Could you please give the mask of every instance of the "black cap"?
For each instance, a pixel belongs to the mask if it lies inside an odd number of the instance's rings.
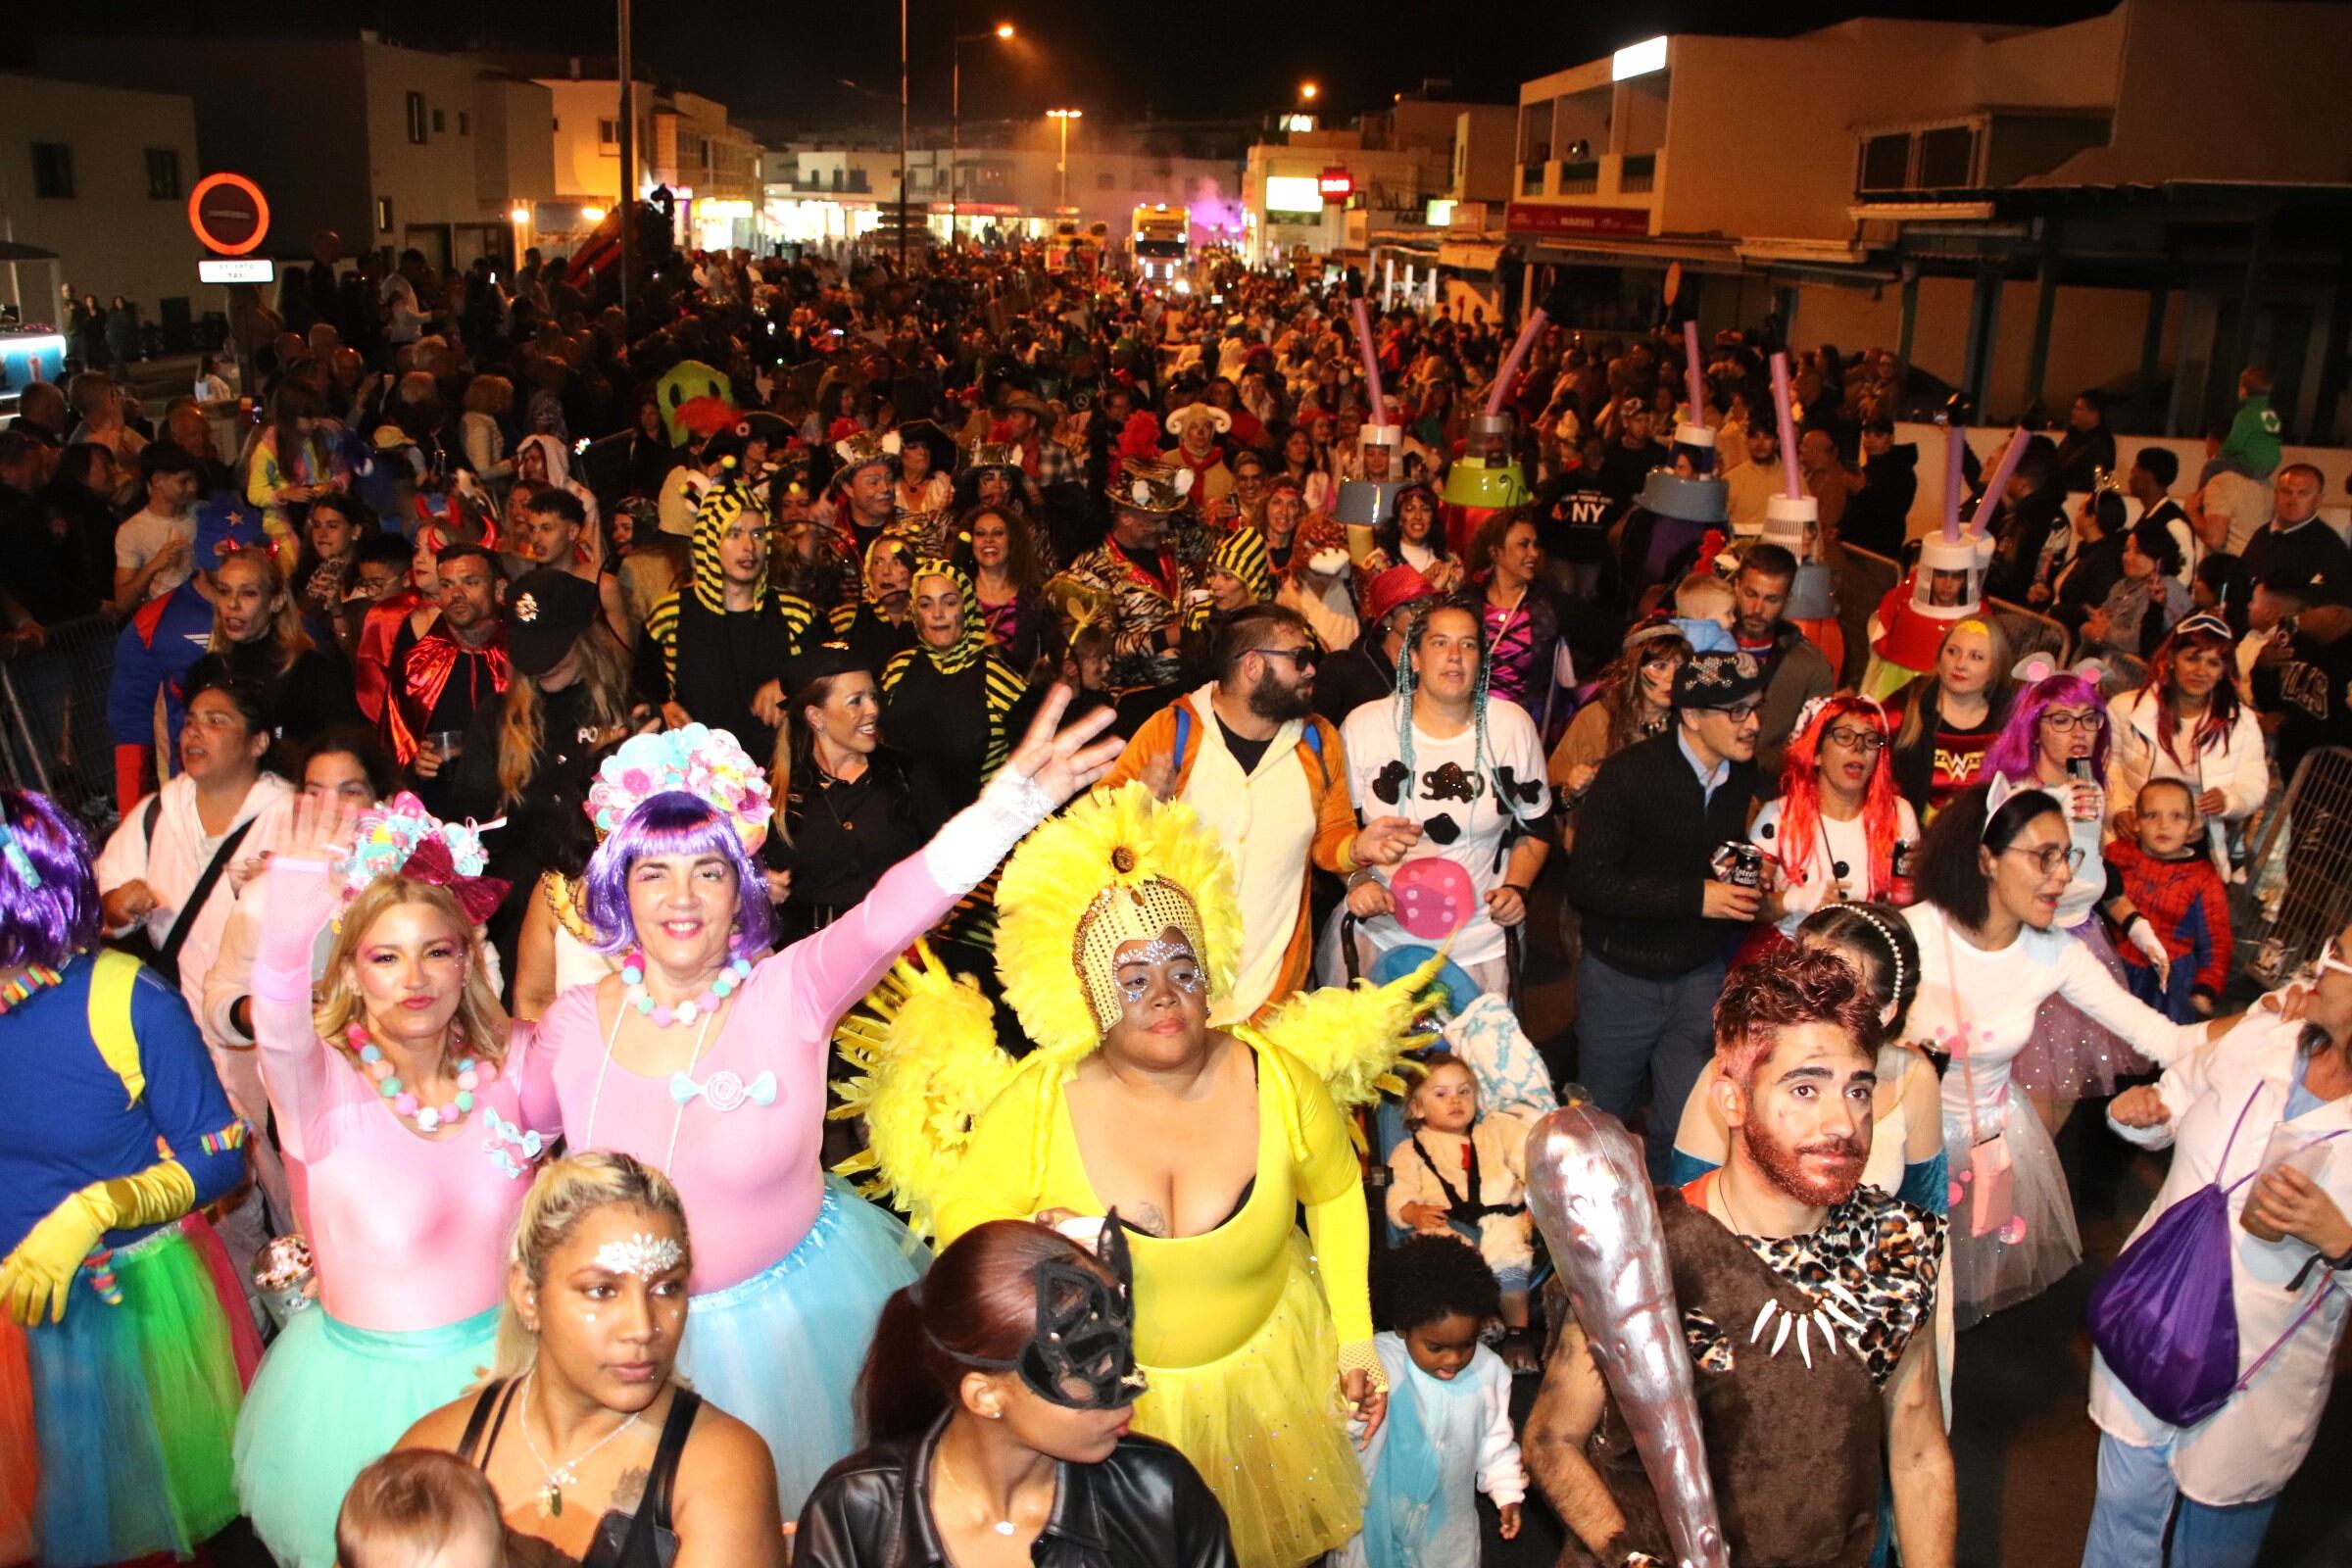
[[[785,663],[780,684],[787,697],[798,693],[819,680],[854,671],[873,673],[871,662],[853,652],[847,643],[835,641],[812,645],[794,655]]]
[[[561,662],[599,613],[599,587],[565,570],[543,568],[526,573],[509,586],[504,615],[509,657],[514,668],[525,676],[539,677]]]

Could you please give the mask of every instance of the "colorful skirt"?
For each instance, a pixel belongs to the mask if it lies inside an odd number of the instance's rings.
[[[0,1558],[36,1536],[40,1561],[51,1568],[88,1568],[167,1551],[183,1559],[239,1514],[227,1457],[241,1394],[230,1325],[209,1270],[186,1232],[174,1224],[113,1251],[113,1266],[122,1301],[112,1306],[76,1283],[63,1320],[0,1338]]]
[[[294,1314],[269,1350],[235,1428],[234,1456],[236,1493],[259,1535],[281,1568],[331,1568],[335,1561],[334,1526],[346,1491],[362,1469],[390,1449],[414,1423],[482,1380],[491,1362],[499,1312],[495,1307],[447,1326],[405,1332],[374,1332],[340,1322],[318,1304]]]
[[[748,1423],[768,1444],[785,1519],[795,1519],[825,1470],[862,1446],[854,1410],[855,1388],[885,1300],[920,1277],[929,1254],[897,1218],[863,1200],[845,1182],[828,1174],[819,1213],[808,1234],[778,1262],[737,1285],[692,1297],[678,1369],[682,1379],[720,1409]]]
[[[1225,1508],[1240,1568],[1295,1568],[1346,1544],[1361,1527],[1366,1493],[1339,1388],[1337,1333],[1308,1257],[1306,1238],[1295,1235],[1286,1288],[1264,1322],[1241,1347],[1218,1360],[1184,1368],[1143,1367],[1150,1385],[1134,1410],[1134,1429],[1172,1444],[1191,1460]]]
[[[2027,1091],[2065,1102],[2113,1095],[2118,1079],[2151,1072],[2155,1069],[2130,1045],[2055,992],[2039,1004],[2033,1033],[2012,1066],[2012,1081]],[[2082,943],[2124,989],[2129,990],[2129,978],[2095,913],[2068,932]]]
[[[2051,1138],[2023,1094],[2006,1094],[2003,1123],[2012,1161],[2010,1213],[2006,1222],[1983,1236],[1974,1235],[1970,1128],[1945,1117],[1944,1132],[1951,1185],[1946,1274],[1956,1328],[1966,1330],[1990,1314],[2039,1295],[2081,1262],[2082,1249],[2070,1193]]]

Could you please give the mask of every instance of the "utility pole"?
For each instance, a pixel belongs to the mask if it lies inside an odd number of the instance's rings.
[[[901,20],[900,92],[901,125],[898,201],[898,248],[899,270],[903,278],[906,270],[908,238],[907,231],[908,172],[907,168],[908,119],[908,40],[907,0],[900,0]]]
[[[613,210],[619,221],[620,307],[624,318],[624,340],[633,298],[633,277],[636,262],[635,220],[637,213],[636,130],[634,113],[631,0],[617,0],[618,135],[620,189]]]

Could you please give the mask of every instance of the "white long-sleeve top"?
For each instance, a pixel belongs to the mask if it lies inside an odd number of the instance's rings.
[[[1973,1108],[1975,1124],[1991,1131],[2002,1126],[2012,1066],[2033,1032],[2037,1007],[2057,993],[2161,1066],[2203,1044],[2206,1023],[2175,1024],[2127,994],[2082,943],[2061,930],[2024,927],[2007,948],[1991,953],[1973,947],[1940,908],[1923,902],[1902,911],[1919,943],[1923,977],[1904,1031],[1907,1037],[1954,1056],[1940,1083],[1941,1113],[1948,1127],[1968,1128]]]
[[[2252,1183],[2227,1194],[2240,1377],[2277,1343],[2319,1291],[2327,1296],[2245,1387],[2194,1428],[2179,1429],[2150,1414],[2095,1354],[2088,1412],[2098,1428],[2134,1446],[2170,1446],[2170,1466],[2181,1492],[2202,1504],[2225,1506],[2268,1497],[2281,1491],[2309,1451],[2331,1386],[2337,1347],[2352,1300],[2352,1279],[2321,1265],[2297,1296],[2286,1290],[2314,1252],[2298,1239],[2263,1242],[2236,1223]],[[2176,1059],[2158,1083],[2170,1119],[2164,1126],[2139,1130],[2109,1124],[2134,1145],[2174,1149],[2167,1179],[2126,1250],[2169,1208],[2216,1180],[2225,1188],[2261,1167],[2270,1136],[2280,1124],[2302,1062],[2296,1044],[2299,1024],[2252,1014],[2226,1037]],[[2313,1155],[2318,1167],[2309,1173],[2338,1207],[2352,1213],[2352,1096],[2321,1103],[2285,1125],[2309,1135],[2342,1134]],[[2230,1129],[2243,1116],[2232,1144]]]
[[[1431,1441],[1440,1445],[1448,1505],[1446,1512],[1450,1539],[1447,1543],[1423,1542],[1424,1550],[1452,1551],[1429,1560],[1452,1561],[1473,1568],[1477,1560],[1477,1517],[1471,1491],[1486,1493],[1498,1507],[1525,1499],[1527,1475],[1510,1418],[1511,1374],[1497,1355],[1482,1345],[1455,1381],[1476,1384],[1475,1409],[1463,1413],[1476,1419],[1476,1435],[1452,1429],[1428,1433]],[[1437,1391],[1444,1387],[1415,1366],[1400,1335],[1383,1331],[1373,1341],[1395,1400],[1415,1397],[1415,1384]],[[1359,1452],[1361,1470],[1368,1480],[1379,1469],[1391,1424],[1385,1421]],[[1369,1558],[1361,1536],[1351,1541],[1339,1559],[1343,1568],[1363,1568]],[[1458,1408],[1446,1393],[1440,1393],[1422,1409],[1447,1415]]]
[[[2202,750],[2196,747],[2194,721],[2179,721],[2170,755],[2159,745],[2161,722],[2155,694],[2142,689],[2118,694],[2110,702],[2110,751],[2106,782],[2110,813],[2133,808],[2139,789],[2152,778],[2181,778],[2195,794],[2215,788],[2224,795],[2223,820],[2235,822],[2251,814],[2267,797],[2271,776],[2257,714],[2250,706],[2242,706],[2222,745]],[[2228,873],[2226,847],[2217,842],[2213,847],[2219,868]]]

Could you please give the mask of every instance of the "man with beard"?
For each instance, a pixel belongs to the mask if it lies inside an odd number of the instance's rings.
[[[1261,603],[1231,613],[1216,628],[1214,680],[1176,700],[1146,722],[1103,781],[1108,787],[1141,778],[1162,799],[1183,799],[1223,841],[1236,869],[1243,922],[1234,979],[1211,1021],[1247,1021],[1300,989],[1307,980],[1312,951],[1308,862],[1343,876],[1366,865],[1392,865],[1419,838],[1419,829],[1399,816],[1382,816],[1358,831],[1347,785],[1348,771],[1340,731],[1313,711],[1314,671],[1320,656],[1302,616],[1285,607]]]
[[[1879,1015],[1851,966],[1826,952],[1783,951],[1733,972],[1715,1008],[1717,1080],[1709,1091],[1733,1135],[1724,1166],[1680,1189],[1658,1192],[1660,1231],[1692,1366],[1693,1394],[1730,1560],[1745,1568],[1797,1564],[1862,1568],[1878,1544],[1882,1491],[1890,1492],[1895,1544],[1909,1568],[1947,1568],[1954,1562],[1956,1503],[1953,1463],[1942,1422],[1932,1317],[1944,1220],[1860,1182],[1872,1139]],[[1618,1399],[1564,1299],[1553,1321],[1562,1323],[1522,1445],[1531,1470],[1574,1536],[1566,1561],[1661,1565],[1672,1557],[1660,1508]]]
[[[503,578],[495,559],[480,545],[458,544],[445,547],[437,556],[436,614],[418,630],[419,614],[404,615],[399,623],[382,724],[397,760],[408,769],[412,788],[437,815],[450,805],[444,770],[453,773],[460,743],[476,710],[497,700],[511,676],[498,593]]]
[[[1828,659],[1786,615],[1799,573],[1799,562],[1788,547],[1768,541],[1748,546],[1735,580],[1735,619],[1731,630],[1740,649],[1756,657],[1767,670],[1761,740],[1757,753],[1758,790],[1767,798],[1777,791],[1782,761],[1798,716],[1812,700],[1830,697],[1838,682]]]

